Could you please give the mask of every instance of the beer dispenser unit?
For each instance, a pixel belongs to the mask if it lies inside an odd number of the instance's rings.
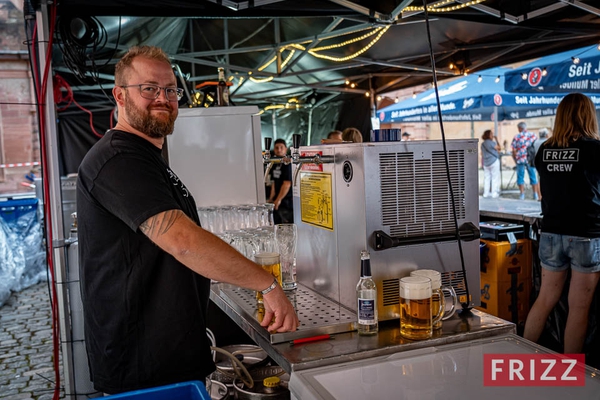
[[[294,137],[292,156],[264,162],[291,162],[293,166],[294,221],[298,227],[297,274],[299,283],[351,310],[356,310],[355,285],[359,278],[361,250],[370,251],[373,278],[378,286],[379,320],[399,319],[399,279],[416,269],[435,269],[442,273],[443,285],[452,285],[462,303],[470,307],[479,305],[479,272],[478,141],[473,139],[446,140],[447,166],[442,140],[363,143],[346,143],[299,147],[299,137]],[[458,226],[461,248],[458,244],[456,226]],[[452,201],[448,175],[452,184]]]

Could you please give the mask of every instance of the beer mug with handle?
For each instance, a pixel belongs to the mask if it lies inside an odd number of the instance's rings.
[[[440,271],[429,269],[419,269],[411,272],[410,276],[423,276],[431,279],[432,291],[432,307],[433,329],[442,329],[442,321],[450,318],[454,313],[458,304],[458,299],[455,291],[452,286],[442,286],[442,280]],[[446,312],[446,296],[452,299],[451,308]]]
[[[432,323],[432,308],[431,304],[432,298],[431,279],[423,276],[408,276],[400,279],[399,287],[400,301],[400,335],[408,339],[417,340],[428,339],[432,337],[433,330]]]

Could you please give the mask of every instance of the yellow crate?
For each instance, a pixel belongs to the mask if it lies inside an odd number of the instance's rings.
[[[516,245],[516,252],[511,255],[507,255],[511,248],[510,242],[498,242],[486,240],[480,240],[486,244],[481,251],[481,263],[480,267],[481,273],[481,278],[493,282],[507,281],[510,282],[512,278],[511,274],[515,273],[518,280],[531,279],[532,264],[531,243],[530,239],[518,239]]]
[[[517,309],[518,321],[513,321],[512,316],[512,288],[511,281],[492,281],[482,277],[480,286],[481,300],[481,305],[478,309],[487,313],[518,324],[524,323],[530,308],[530,297],[532,282],[530,278],[516,281],[517,299]]]

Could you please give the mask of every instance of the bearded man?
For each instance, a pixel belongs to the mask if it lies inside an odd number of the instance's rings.
[[[179,88],[168,57],[161,49],[149,46],[132,47],[116,65],[113,94],[118,106],[118,124],[91,148],[80,165],[77,185],[78,241],[85,338],[91,377],[97,391],[112,394],[192,380],[203,380],[215,369],[206,332],[206,321],[211,279],[263,292],[265,314],[262,325],[272,331],[294,331],[299,323],[293,307],[272,275],[209,232],[201,228],[194,199],[161,155],[166,135],[172,134],[183,90]]]

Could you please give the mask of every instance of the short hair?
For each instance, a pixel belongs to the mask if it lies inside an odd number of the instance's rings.
[[[517,125],[517,127],[524,130],[525,128],[526,130],[527,124],[524,122],[519,122]]]
[[[363,142],[362,134],[361,133],[358,129],[353,127],[345,128],[342,134],[342,140],[350,142],[359,143]]]
[[[537,132],[539,133],[539,137],[542,138],[546,138],[548,135],[548,130],[546,128],[542,128]]]
[[[134,46],[130,48],[115,66],[115,71],[114,76],[116,85],[124,85],[128,84],[128,77],[131,66],[135,58],[140,57],[145,57],[150,59],[164,62],[171,65],[171,61],[169,57],[161,48],[154,46],[149,46],[146,45],[142,46]]]
[[[563,98],[557,107],[555,123],[552,136],[547,140],[548,146],[567,147],[571,143],[583,137],[599,140],[598,127],[595,106],[591,99],[585,95],[580,93],[570,93]]]
[[[343,135],[342,131],[336,130],[332,130],[334,131],[329,132],[327,136],[327,139],[331,139],[334,135]]]
[[[402,136],[411,136],[411,134],[407,132],[404,132],[403,131]]]
[[[283,139],[281,138],[277,138],[279,139],[276,139],[273,145],[274,147],[277,144],[283,144],[287,147],[286,148],[288,147],[286,141]]]

